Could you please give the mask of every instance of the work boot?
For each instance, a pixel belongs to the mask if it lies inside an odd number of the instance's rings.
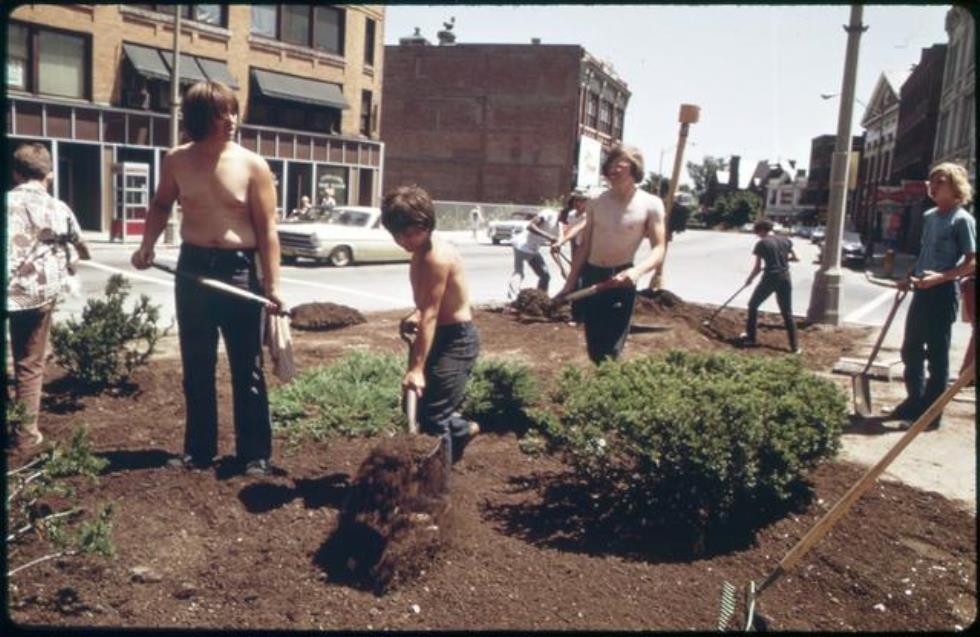
[[[888,419],[913,421],[921,414],[914,401],[913,400],[906,399],[886,415]]]
[[[264,459],[258,459],[247,462],[244,474],[254,478],[267,477],[269,474],[269,470],[268,461]]]
[[[210,467],[212,461],[199,459],[189,454],[182,455],[184,456],[172,458],[167,461],[167,466],[175,469],[192,470],[201,470]]]
[[[474,421],[470,421],[466,434],[466,437],[453,441],[452,448],[452,463],[454,464],[460,460],[465,448],[481,431],[479,424]]]

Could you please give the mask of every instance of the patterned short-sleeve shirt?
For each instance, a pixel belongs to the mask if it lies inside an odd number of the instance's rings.
[[[16,187],[6,194],[6,203],[8,220],[7,233],[7,311],[15,311],[41,307],[57,299],[68,276],[68,254],[63,244],[41,241],[42,230],[49,229],[58,235],[68,234],[78,236],[80,232],[80,227],[71,209],[61,201],[50,195],[40,182],[27,182]]]

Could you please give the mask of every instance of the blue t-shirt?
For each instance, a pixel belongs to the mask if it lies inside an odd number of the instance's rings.
[[[913,271],[913,276],[922,276],[926,270],[938,272],[952,270],[964,255],[976,251],[976,223],[974,217],[959,206],[948,213],[940,214],[937,207],[926,212],[923,217],[923,227],[920,252]]]

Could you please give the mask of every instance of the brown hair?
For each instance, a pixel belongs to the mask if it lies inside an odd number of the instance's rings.
[[[52,172],[52,160],[50,152],[44,144],[37,142],[23,143],[16,149],[13,155],[12,168],[13,172],[27,179],[43,179]]]
[[[768,219],[763,218],[756,221],[753,226],[753,232],[757,233],[762,232],[768,233],[768,232],[772,231],[774,226],[772,222]]]
[[[435,217],[434,208],[430,197],[424,189],[416,185],[399,187],[386,193],[381,204],[382,215],[380,220],[384,226],[392,235],[396,235],[411,227],[417,227],[429,230],[435,229]]]
[[[226,85],[220,82],[197,82],[187,89],[181,101],[181,112],[184,128],[190,138],[195,141],[200,141],[207,137],[211,131],[214,120],[230,113],[238,115],[239,111],[239,104],[235,93]]]
[[[619,144],[612,148],[603,162],[601,168],[601,174],[607,178],[610,167],[621,158],[624,157],[630,161],[632,165],[631,173],[636,183],[642,182],[644,178],[644,160],[641,152],[637,147]]]
[[[930,180],[936,174],[947,177],[954,192],[959,204],[964,206],[968,204],[972,201],[972,188],[969,182],[966,169],[962,165],[952,162],[944,162],[937,165],[930,170],[929,176]]]

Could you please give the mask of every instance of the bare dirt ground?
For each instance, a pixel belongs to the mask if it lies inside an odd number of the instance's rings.
[[[74,557],[47,562],[18,573],[8,584],[9,615],[20,625],[285,629],[713,629],[723,580],[743,588],[751,580],[759,581],[813,524],[863,474],[863,467],[842,460],[825,464],[811,474],[812,497],[796,510],[764,519],[754,537],[736,528],[724,547],[694,559],[653,535],[638,535],[588,517],[589,497],[557,458],[524,456],[513,433],[484,435],[473,442],[451,476],[453,535],[426,573],[383,596],[329,578],[325,550],[355,472],[377,442],[376,438],[311,442],[291,451],[275,440],[272,477],[255,481],[239,474],[232,460],[231,393],[226,362],[218,364],[222,459],[213,470],[187,472],[166,468],[165,461],[181,450],[184,411],[179,361],[172,345],[136,376],[136,393],[69,400],[55,372],[48,386],[43,426],[51,439],[66,440],[74,428],[86,424],[95,448],[111,462],[97,487],[78,481],[81,501],[92,510],[108,500],[117,503],[112,532],[117,558]],[[976,617],[976,517],[942,496],[885,479],[873,487],[827,537],[758,600],[772,630],[949,630],[970,625]],[[485,355],[516,357],[534,367],[547,380],[564,364],[588,365],[581,330],[562,322],[527,321],[504,312],[478,311],[475,316]],[[726,311],[706,330],[700,325],[710,309],[661,299],[638,307],[637,320],[659,328],[630,335],[626,357],[670,348],[729,349],[742,326],[744,312]],[[367,323],[328,332],[294,332],[299,368],[326,363],[356,347],[405,352],[396,330],[400,311],[369,315]],[[806,366],[824,373],[841,355],[853,355],[865,332],[806,327],[800,333]],[[786,339],[778,317],[763,315],[757,355],[785,355]],[[7,563],[22,564],[47,550],[39,542],[22,545]]]

